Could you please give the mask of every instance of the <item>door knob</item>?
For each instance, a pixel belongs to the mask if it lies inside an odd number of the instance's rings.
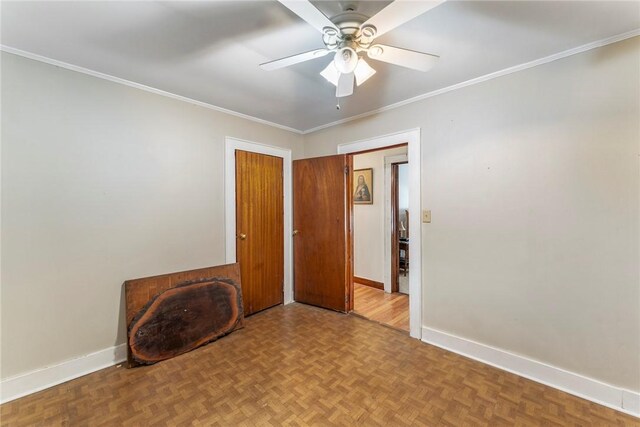
[[[299,230],[293,230],[293,231],[292,235],[295,236],[298,234],[299,234]]]
[[[243,233],[239,233],[238,236],[239,239],[241,240],[245,240],[247,236],[245,236],[247,235]]]

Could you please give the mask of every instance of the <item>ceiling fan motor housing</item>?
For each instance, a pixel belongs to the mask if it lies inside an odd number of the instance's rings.
[[[367,16],[357,12],[349,10],[338,14],[334,16],[330,19],[340,30],[343,35],[356,35],[361,26],[368,18]]]
[[[375,37],[377,31],[375,26],[371,25],[360,26],[370,18],[365,15],[351,10],[346,11],[332,17],[331,20],[340,31],[336,33],[335,28],[327,27],[323,30],[323,40],[327,48],[332,50],[350,47],[356,52],[366,51]]]

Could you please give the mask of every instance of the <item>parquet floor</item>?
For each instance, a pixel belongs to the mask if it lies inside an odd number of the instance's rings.
[[[409,332],[409,298],[407,294],[394,293],[390,294],[378,289],[356,283],[354,283],[354,312],[364,317]]]
[[[628,425],[640,425],[637,419],[514,375],[420,342],[399,331],[350,315],[344,315],[300,304],[274,308],[248,318],[245,328],[198,350],[152,366],[133,369],[111,367],[1,406],[2,426],[144,426],[148,425],[189,426],[278,426],[282,425],[450,426]]]

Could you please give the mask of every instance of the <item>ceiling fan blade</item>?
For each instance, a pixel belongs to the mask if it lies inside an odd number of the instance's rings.
[[[376,28],[375,37],[378,37],[387,32],[413,19],[444,2],[446,0],[422,0],[418,1],[414,0],[395,0],[390,4],[360,26],[361,29],[368,26],[372,26]]]
[[[335,30],[335,34],[340,34],[339,29],[319,10],[307,0],[277,0],[282,4],[319,31],[319,32],[324,33],[324,28],[331,28]]]
[[[339,75],[338,84],[336,90],[336,97],[343,97],[352,95],[353,93],[355,77],[353,72],[349,73],[343,73]]]
[[[379,44],[371,46],[367,52],[367,55],[372,59],[424,72],[429,70],[437,63],[439,56],[406,49]]]
[[[259,65],[263,70],[270,71],[282,68],[302,62],[322,57],[326,55],[330,52],[332,52],[328,49],[324,48],[322,49],[318,49],[298,54],[261,64]]]

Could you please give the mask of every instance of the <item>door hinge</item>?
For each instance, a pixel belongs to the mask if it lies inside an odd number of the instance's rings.
[[[347,295],[345,295],[345,304],[348,304],[349,300],[349,296]]]
[[[349,167],[347,166],[345,166],[344,169],[345,174],[348,175],[349,173]]]

